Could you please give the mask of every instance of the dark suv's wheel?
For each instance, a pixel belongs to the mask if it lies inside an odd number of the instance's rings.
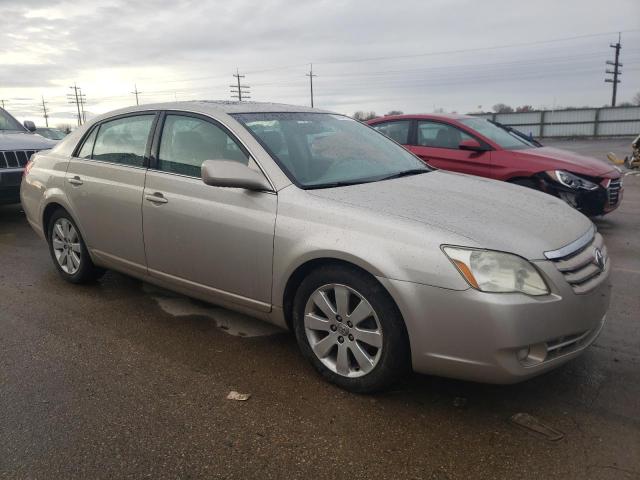
[[[49,221],[47,232],[47,237],[50,253],[57,270],[64,279],[72,283],[83,283],[94,280],[103,274],[103,270],[96,267],[91,260],[79,230],[70,215],[64,209],[59,209],[54,212]]]
[[[372,277],[355,269],[339,266],[326,266],[313,271],[301,284],[294,299],[293,324],[297,340],[303,354],[326,379],[349,391],[361,393],[368,393],[386,388],[408,371],[411,366],[407,333],[403,320],[394,302],[384,288]]]

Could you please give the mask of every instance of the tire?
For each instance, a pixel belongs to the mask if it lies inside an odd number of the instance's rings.
[[[63,279],[71,283],[78,284],[86,283],[96,280],[105,272],[93,264],[79,230],[71,216],[64,209],[58,209],[52,215],[47,226],[47,239],[49,246],[49,251],[56,269]]]
[[[370,393],[386,389],[410,371],[410,349],[405,325],[399,310],[386,290],[371,276],[353,268],[335,265],[329,265],[314,270],[302,281],[295,295],[293,307],[293,325],[297,341],[303,355],[325,379],[348,391],[356,393]]]
[[[508,182],[517,185],[518,185],[536,190],[540,190],[539,186],[534,180],[526,178],[520,178],[522,179],[518,179],[510,181]]]

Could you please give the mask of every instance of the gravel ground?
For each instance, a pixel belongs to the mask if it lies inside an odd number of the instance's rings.
[[[415,375],[385,394],[370,396],[350,395],[322,381],[302,359],[291,336],[242,316],[154,288],[111,271],[96,285],[78,287],[65,283],[55,274],[45,244],[32,232],[18,206],[0,208],[0,479],[172,478],[422,478],[430,479],[509,478],[640,479],[640,176],[627,176],[624,204],[616,212],[596,221],[611,252],[613,299],[607,325],[599,339],[584,355],[550,374],[513,386],[493,386]],[[556,442],[538,437],[508,422],[515,413],[528,413],[564,435]],[[249,401],[239,402],[225,399],[230,390],[251,394]],[[567,146],[596,155],[610,146],[584,147],[577,142]]]

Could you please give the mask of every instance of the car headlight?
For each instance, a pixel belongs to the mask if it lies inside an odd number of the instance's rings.
[[[475,289],[485,292],[502,293],[519,292],[534,296],[546,295],[550,292],[544,280],[534,266],[527,260],[517,255],[495,251],[448,246],[443,246],[442,249],[468,283]]]
[[[598,189],[598,184],[585,179],[569,172],[561,170],[551,170],[545,172],[551,179],[571,189],[578,190],[576,189],[593,190]]]

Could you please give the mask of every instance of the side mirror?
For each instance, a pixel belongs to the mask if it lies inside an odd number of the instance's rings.
[[[31,132],[34,132],[36,129],[35,123],[32,121],[27,120],[23,123],[25,127],[25,128]]]
[[[212,186],[235,188],[240,188],[257,191],[271,190],[272,187],[262,173],[254,171],[247,166],[238,162],[226,160],[207,160],[202,163],[201,170],[202,179],[205,184]]]
[[[460,150],[464,150],[478,152],[483,152],[487,150],[487,148],[483,146],[475,139],[469,139],[461,142],[458,147]]]

